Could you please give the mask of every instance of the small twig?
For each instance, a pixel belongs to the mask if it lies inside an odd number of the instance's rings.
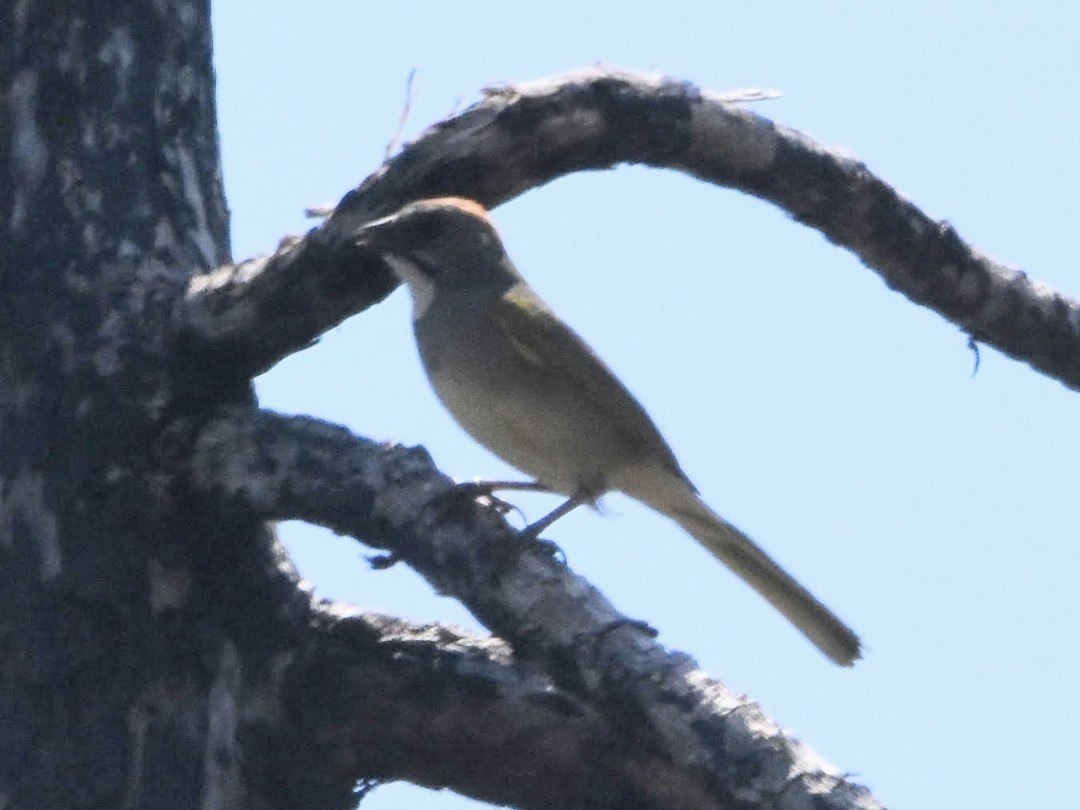
[[[309,219],[326,219],[331,215],[336,207],[336,203],[320,203],[305,208],[304,213],[305,217]]]
[[[974,336],[968,336],[967,346],[974,356],[974,362],[971,377],[976,376],[980,366],[981,357],[979,347]]]
[[[415,67],[407,74],[405,98],[403,107],[395,130],[385,149],[384,162],[388,161],[399,143],[411,110],[413,98],[413,83],[416,72]],[[335,211],[336,203],[324,203],[310,206],[305,209],[305,217],[311,219],[327,219]]]
[[[413,98],[413,83],[416,72],[415,67],[409,71],[406,81],[406,88],[404,104],[399,118],[398,125],[390,141],[387,146],[384,158],[388,161],[398,144],[408,119],[411,109]]]

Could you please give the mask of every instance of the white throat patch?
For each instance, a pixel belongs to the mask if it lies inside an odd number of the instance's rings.
[[[413,302],[413,320],[417,321],[423,316],[433,301],[435,294],[435,287],[433,281],[413,263],[400,257],[391,255],[385,255],[384,259],[398,277],[409,287]]]

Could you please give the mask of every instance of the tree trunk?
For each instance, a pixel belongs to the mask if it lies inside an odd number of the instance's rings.
[[[241,692],[272,689],[278,657],[308,609],[270,533],[252,515],[215,508],[180,484],[166,427],[179,418],[196,418],[210,401],[252,402],[250,385],[217,386],[211,367],[186,367],[168,327],[169,311],[191,276],[229,261],[228,222],[219,161],[207,2],[64,4],[16,2],[0,13],[3,104],[0,300],[0,632],[4,653],[0,670],[0,805],[22,808],[261,806],[256,792],[270,787],[242,774],[278,744],[263,717],[241,717]]]

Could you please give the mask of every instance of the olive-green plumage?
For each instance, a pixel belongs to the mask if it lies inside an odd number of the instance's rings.
[[[462,427],[483,445],[551,491],[562,493],[579,503],[591,502],[607,491],[620,491],[674,520],[791,621],[833,662],[849,666],[861,655],[858,637],[743,533],[714,513],[700,498],[659,431],[638,402],[587,345],[527,285],[509,259],[485,210],[474,202],[454,197],[418,201],[364,228],[359,240],[382,254],[413,293],[415,333],[421,359],[436,393]]]

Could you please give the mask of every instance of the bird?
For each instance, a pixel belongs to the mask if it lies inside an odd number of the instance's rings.
[[[378,255],[411,292],[414,334],[421,363],[438,398],[463,429],[482,445],[534,480],[516,488],[535,488],[566,496],[568,501],[532,527],[537,532],[581,504],[594,504],[605,492],[620,492],[674,521],[772,605],[836,665],[851,666],[861,657],[861,642],[856,634],[744,533],[713,511],[702,499],[648,413],[595,352],[531,288],[510,259],[488,211],[476,201],[456,196],[411,201],[392,214],[367,222],[355,233],[357,245]]]

